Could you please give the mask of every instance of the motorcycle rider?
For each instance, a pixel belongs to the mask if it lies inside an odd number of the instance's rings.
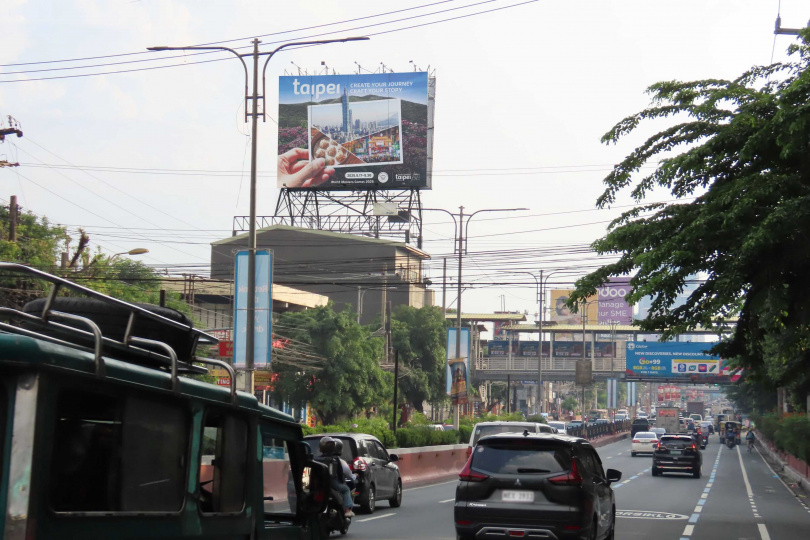
[[[749,428],[747,433],[746,436],[746,440],[748,444],[748,452],[751,452],[754,445],[755,439],[755,435],[753,431],[753,429]]]
[[[331,437],[326,436],[321,438],[319,445],[319,449],[321,453],[316,459],[321,462],[330,466],[330,471],[331,489],[339,493],[342,498],[342,504],[345,517],[353,517],[354,513],[352,512],[353,502],[350,489],[345,483],[344,468],[344,464],[348,469],[348,465],[339,457],[339,452],[336,452],[337,443],[340,442],[340,446],[342,451],[342,442]]]

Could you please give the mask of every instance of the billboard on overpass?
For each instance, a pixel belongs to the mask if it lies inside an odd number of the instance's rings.
[[[707,351],[717,344],[716,342],[699,343],[691,342],[664,342],[628,341],[626,347],[626,376],[628,380],[651,379],[662,379],[689,382],[695,381],[714,382],[726,382],[730,380],[730,373],[728,368],[724,368],[722,359],[717,356],[708,354]]]
[[[429,78],[426,72],[303,76],[282,76],[279,80],[278,150],[279,160],[277,187],[295,189],[346,190],[430,188],[430,163],[432,159],[432,93],[429,98]]]

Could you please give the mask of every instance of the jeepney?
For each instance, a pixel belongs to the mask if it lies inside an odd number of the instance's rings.
[[[194,328],[184,314],[163,308],[126,303],[32,268],[0,262],[3,279],[16,279],[23,290],[35,280],[50,287],[47,297],[11,307],[0,306],[0,504],[0,538],[10,540],[116,538],[142,538],[315,539],[321,536],[316,520],[328,497],[328,472],[308,454],[300,425],[291,417],[259,403],[253,395],[237,391],[231,365],[195,355],[198,343],[217,343],[214,338]],[[215,365],[231,372],[229,389],[188,377],[207,372],[203,365]]]

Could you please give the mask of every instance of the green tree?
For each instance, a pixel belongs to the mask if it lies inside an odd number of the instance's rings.
[[[574,411],[579,411],[580,407],[578,400],[575,396],[571,395],[567,395],[563,400],[561,406],[562,410],[567,411],[571,410]]]
[[[419,309],[403,305],[396,308],[392,316],[391,340],[393,348],[399,352],[400,372],[400,388],[407,401],[419,412],[423,412],[423,402],[439,403],[446,399],[446,323],[441,308],[427,306]]]
[[[752,68],[734,80],[668,81],[651,86],[652,106],[621,121],[603,137],[603,142],[614,143],[646,121],[665,120],[670,126],[649,138],[616,166],[604,181],[607,187],[596,203],[599,208],[610,207],[621,190],[632,187],[631,195],[639,202],[655,189],[664,188],[681,201],[676,204],[644,204],[619,216],[610,226],[607,235],[592,244],[597,253],[618,255],[618,259],[579,280],[569,303],[573,309],[611,276],[632,275],[630,301],[634,303],[646,296],[653,297],[649,315],[639,324],[644,331],[662,331],[664,339],[700,326],[720,330],[730,318],[740,317],[730,337],[713,351],[777,385],[789,386],[804,393],[810,388],[810,280],[806,279],[810,260],[810,154],[806,151],[810,140],[810,84],[808,31],[803,31],[803,44],[791,48],[791,62]],[[706,276],[683,306],[674,307],[675,300],[690,275]],[[657,160],[652,173],[639,175],[639,171]]]
[[[337,313],[331,305],[300,312],[288,312],[280,314],[277,325],[285,328],[286,337],[311,345],[316,353],[327,359],[318,371],[306,372],[295,366],[290,365],[276,366],[278,381],[274,389],[276,397],[292,402],[309,401],[322,421],[328,425],[367,411],[384,402],[389,402],[393,398],[392,374],[383,372],[379,363],[382,353],[382,340],[371,336],[370,331],[356,323],[355,316],[350,310]]]

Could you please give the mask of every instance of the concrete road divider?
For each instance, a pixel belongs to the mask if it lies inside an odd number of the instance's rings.
[[[404,487],[414,487],[444,480],[455,480],[466,462],[467,444],[459,444],[457,445],[449,445],[390,449],[390,453],[398,454],[399,458],[397,464],[399,468]]]

